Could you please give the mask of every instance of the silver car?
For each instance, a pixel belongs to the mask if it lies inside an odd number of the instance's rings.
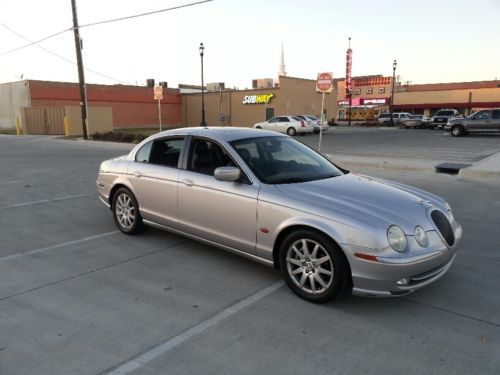
[[[458,137],[460,136],[464,136],[470,133],[489,133],[493,132],[495,133],[500,132],[500,108],[494,108],[496,109],[483,110],[476,112],[465,118],[450,119],[445,127],[445,131],[451,132],[452,136]]]
[[[253,127],[257,129],[261,129],[274,131],[287,134],[291,136],[295,136],[297,134],[312,134],[314,131],[314,127],[310,121],[301,118],[296,116],[276,116],[264,122],[256,123]]]
[[[155,134],[137,145],[128,155],[102,162],[96,183],[99,197],[111,210],[117,227],[126,234],[139,233],[145,225],[168,230],[230,251],[281,270],[286,282],[293,292],[310,302],[325,302],[346,292],[368,296],[401,296],[434,282],[445,274],[453,262],[463,230],[453,216],[450,206],[442,199],[430,193],[394,182],[351,173],[332,164],[328,159],[290,137],[263,130],[230,128],[185,128]]]

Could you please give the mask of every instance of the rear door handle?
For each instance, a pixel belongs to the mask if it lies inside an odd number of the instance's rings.
[[[141,172],[137,171],[134,171],[133,173],[135,177],[139,178],[143,176],[142,175]]]
[[[187,186],[193,186],[194,182],[192,180],[188,179],[183,179],[182,182],[184,184]]]

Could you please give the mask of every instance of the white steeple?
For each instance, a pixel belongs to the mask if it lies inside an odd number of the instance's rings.
[[[281,59],[279,67],[278,77],[279,79],[279,76],[285,76],[287,75],[285,69],[284,54],[284,50],[283,43],[282,41],[281,55]]]

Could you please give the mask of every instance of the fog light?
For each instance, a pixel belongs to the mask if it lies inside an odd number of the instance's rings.
[[[408,279],[410,278],[403,278],[398,281],[397,280],[397,285],[403,286],[408,285],[410,280]]]

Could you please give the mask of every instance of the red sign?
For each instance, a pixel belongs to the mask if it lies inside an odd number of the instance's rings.
[[[351,78],[352,62],[352,49],[348,48],[346,52],[346,70],[345,83],[346,97],[349,97],[352,93],[352,82]]]
[[[317,77],[316,86],[317,91],[321,92],[325,92],[329,93],[332,92],[333,88],[332,81],[332,73],[326,72],[322,73],[318,73]]]

